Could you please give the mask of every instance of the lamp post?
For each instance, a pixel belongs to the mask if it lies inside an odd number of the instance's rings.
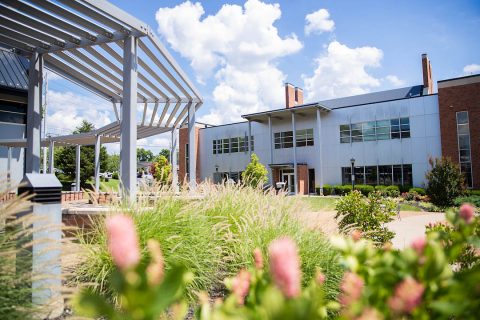
[[[354,169],[355,159],[353,158],[350,159],[351,165],[351,178],[352,186],[352,190],[354,190],[355,186],[355,174]]]

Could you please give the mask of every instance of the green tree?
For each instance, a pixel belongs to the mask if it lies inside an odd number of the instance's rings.
[[[152,151],[142,148],[137,148],[137,161],[142,162],[149,162],[153,161],[154,157]]]
[[[257,187],[264,184],[267,180],[268,172],[266,168],[259,161],[258,156],[254,153],[252,153],[250,162],[247,166],[245,170],[242,174],[242,178],[245,184],[249,185],[253,187]]]
[[[113,155],[109,155],[107,161],[107,168],[106,170],[110,172],[118,172],[120,169],[120,158],[119,154],[111,154]]]
[[[160,155],[165,157],[166,159],[170,159],[170,150],[168,149],[162,149],[159,153],[159,157]]]
[[[152,174],[155,179],[163,184],[171,183],[170,182],[171,176],[171,172],[172,168],[168,161],[166,157],[162,155],[159,155],[156,159],[156,161],[152,164],[151,169]]]
[[[72,147],[65,147],[57,148],[55,155],[55,168],[60,169],[63,173],[66,180],[73,181],[75,178],[76,169],[75,165],[76,155],[76,149],[73,145]],[[94,175],[95,163],[95,150],[94,146],[81,146],[80,171],[80,181],[81,187],[88,187],[86,181]],[[95,129],[93,124],[85,120],[83,120],[73,133],[75,134],[89,132]],[[108,155],[105,147],[103,145],[100,149],[100,171],[105,171],[107,167],[107,163]]]
[[[464,176],[461,172],[459,166],[449,158],[443,157],[439,159],[428,159],[432,169],[426,174],[427,184],[426,192],[427,194],[435,205],[443,207],[452,206],[455,198],[463,194],[465,189],[464,182],[465,181]]]

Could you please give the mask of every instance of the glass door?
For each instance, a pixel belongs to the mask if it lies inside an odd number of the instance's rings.
[[[285,169],[283,170],[282,171],[282,181],[285,182],[285,190],[289,193],[294,193],[294,174],[293,169]]]

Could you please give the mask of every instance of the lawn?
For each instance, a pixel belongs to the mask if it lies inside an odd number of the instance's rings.
[[[420,212],[423,210],[416,206],[409,204],[401,204],[400,207],[400,211],[411,211]]]
[[[118,192],[119,183],[120,183],[118,179],[109,179],[109,181],[101,181],[100,186],[100,190],[106,192]]]
[[[307,204],[312,211],[325,211],[334,210],[335,208],[335,202],[339,199],[335,197],[327,197],[313,196],[311,197],[303,197],[302,200],[303,201]]]

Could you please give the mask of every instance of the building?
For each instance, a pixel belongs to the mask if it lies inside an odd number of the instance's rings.
[[[430,168],[429,159],[445,155],[461,164],[462,171],[466,174],[469,187],[480,188],[480,75],[438,81],[438,94],[434,93],[430,61],[426,55],[422,55],[423,84],[410,87],[303,104],[303,90],[290,84],[285,85],[286,107],[242,116],[247,121],[216,126],[195,126],[196,150],[196,175],[198,181],[209,179],[216,183],[226,179],[238,180],[249,161],[251,152],[256,153],[261,161],[269,170],[269,183],[286,182],[289,191],[293,193],[306,194],[315,192],[315,187],[322,188],[324,184],[350,184],[352,177],[351,170],[353,161],[355,180],[356,184],[385,185],[401,185],[424,186],[426,171]],[[189,173],[189,161],[187,129],[181,128],[179,140],[179,178],[184,178]]]

